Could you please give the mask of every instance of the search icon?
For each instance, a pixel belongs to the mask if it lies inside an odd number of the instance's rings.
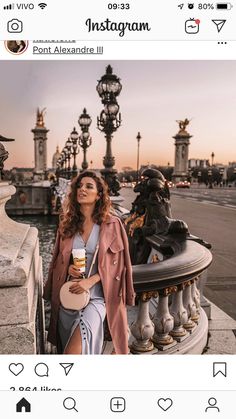
[[[73,409],[77,412],[79,411],[76,408],[76,403],[75,399],[71,397],[68,397],[64,399],[63,404],[64,408],[67,410],[73,410]]]

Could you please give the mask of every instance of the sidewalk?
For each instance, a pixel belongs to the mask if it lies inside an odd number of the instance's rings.
[[[229,316],[217,306],[211,303],[211,318],[209,321],[209,337],[207,345],[205,354],[231,354],[229,355],[236,354],[236,321]]]

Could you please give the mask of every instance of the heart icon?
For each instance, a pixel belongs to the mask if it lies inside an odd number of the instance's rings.
[[[164,399],[165,398],[162,398],[158,399],[157,403],[160,408],[164,411],[166,411],[171,407],[173,403],[172,399],[168,398]]]
[[[24,368],[23,364],[19,363],[18,364],[12,363],[9,366],[9,368],[10,372],[16,376],[18,376],[24,369]]]

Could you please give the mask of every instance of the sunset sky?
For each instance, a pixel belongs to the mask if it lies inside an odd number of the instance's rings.
[[[189,158],[209,159],[213,150],[215,154],[215,161],[225,164],[236,159],[236,61],[71,61],[37,61],[33,62],[25,61],[0,62],[0,135],[16,138],[14,143],[4,143],[10,155],[4,167],[9,169],[14,166],[23,167],[34,167],[34,144],[31,129],[35,127],[37,107],[46,108],[45,125],[50,130],[48,134],[48,167],[51,167],[51,159],[58,144],[61,150],[74,126],[79,130],[78,118],[85,106],[92,119],[90,132],[94,142],[88,152],[88,161],[93,160],[93,168],[101,168],[105,149],[105,137],[96,127],[96,120],[103,107],[96,91],[97,80],[105,73],[106,66],[110,63],[115,74],[120,77],[123,88],[118,99],[122,116],[122,125],[114,135],[112,145],[116,163],[115,167],[119,170],[124,166],[136,167],[137,143],[136,137],[139,130],[142,137],[140,145],[140,164],[153,163],[159,165],[174,164],[174,136],[178,131],[177,119],[192,119],[187,131],[192,135]],[[77,163],[81,166],[82,155],[80,151]]]

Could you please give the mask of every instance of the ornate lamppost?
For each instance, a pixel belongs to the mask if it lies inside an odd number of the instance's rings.
[[[64,154],[62,149],[61,153],[60,162],[60,167],[59,171],[60,177],[63,177],[64,163]]]
[[[67,169],[67,151],[64,145],[62,152],[62,160],[63,164],[62,171],[62,177],[65,177],[66,179]]]
[[[209,184],[209,188],[212,189],[213,188],[212,179],[212,171],[210,168],[208,171]]]
[[[140,148],[140,141],[142,137],[141,136],[139,131],[136,138],[137,140],[137,184],[139,180],[139,164]]]
[[[62,158],[61,157],[61,153],[60,156],[57,161],[56,164],[57,168],[56,166],[56,171],[55,173],[57,181],[57,185],[59,182],[60,173],[61,167],[61,162]]]
[[[71,173],[71,169],[70,162],[72,154],[72,142],[70,138],[71,137],[69,137],[66,142],[65,146],[66,150],[68,163],[67,172],[67,179],[70,179]]]
[[[198,184],[200,187],[202,173],[200,172],[202,171],[198,171],[197,175],[198,179]]]
[[[191,168],[189,168],[188,171],[188,179],[187,179],[191,184],[192,182],[193,170],[192,172]]]
[[[220,187],[223,187],[223,182],[224,168],[220,168],[219,173],[220,171]]]
[[[236,179],[236,167],[234,167],[233,173]],[[235,179],[234,178],[234,180],[235,180]]]
[[[72,177],[75,177],[77,174],[76,156],[79,152],[78,141],[78,137],[79,139],[78,133],[74,126],[72,133],[71,131],[70,137],[72,144],[72,148],[73,162],[72,173]]]
[[[118,77],[113,72],[112,68],[109,64],[106,69],[106,74],[102,76],[97,85],[96,89],[101,99],[104,108],[97,119],[97,127],[100,131],[105,133],[106,143],[106,153],[103,160],[104,169],[101,170],[101,174],[107,183],[109,188],[110,194],[117,196],[119,195],[118,191],[120,186],[117,175],[117,170],[112,167],[115,165],[115,159],[112,153],[111,142],[112,144],[112,134],[117,131],[121,124],[121,115],[119,112],[119,106],[116,99],[121,92],[122,86]]]
[[[214,159],[215,155],[213,151],[211,154],[211,165],[212,167],[214,163]]]
[[[86,108],[84,108],[83,111],[78,120],[82,133],[79,137],[79,145],[83,150],[83,154],[82,171],[88,169],[87,155],[87,151],[88,147],[92,145],[92,139],[89,132],[89,127],[91,124],[92,120],[88,113],[87,112]]]

